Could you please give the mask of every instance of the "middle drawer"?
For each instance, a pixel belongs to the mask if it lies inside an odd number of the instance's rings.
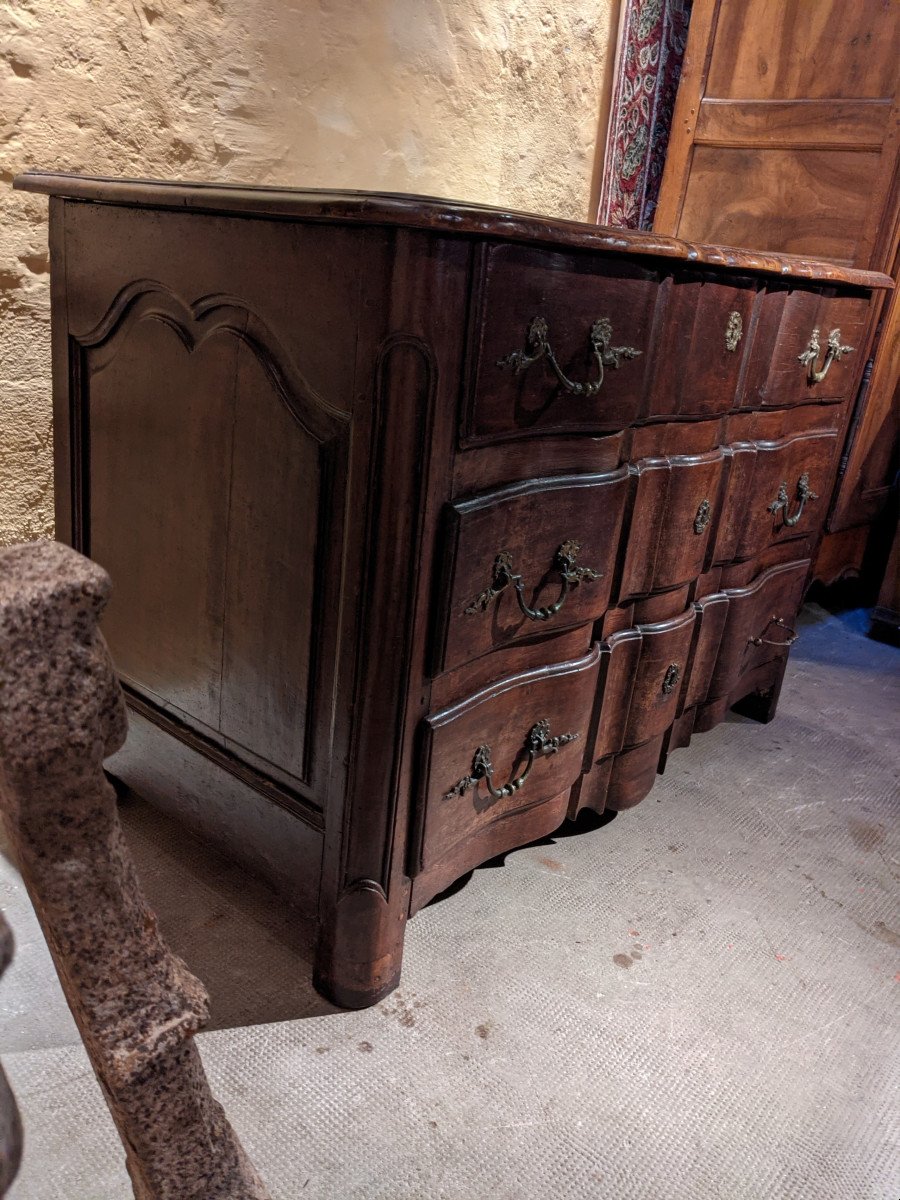
[[[520,482],[451,504],[448,508],[445,571],[441,593],[446,599],[437,630],[434,672],[452,669],[500,647],[550,629],[557,630],[598,619],[608,607],[629,483],[629,468],[625,465],[609,473],[568,475]]]

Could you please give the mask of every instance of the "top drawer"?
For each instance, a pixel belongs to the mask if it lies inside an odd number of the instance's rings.
[[[603,432],[622,428],[641,415],[650,359],[651,333],[659,289],[657,273],[630,263],[593,254],[567,254],[502,243],[483,250],[481,277],[470,332],[471,369],[469,402],[464,421],[463,441],[472,444],[557,432]]]
[[[760,317],[749,368],[744,404],[776,406],[814,401],[840,401],[849,395],[862,359],[868,319],[869,299],[856,293],[836,294],[832,289],[816,290],[777,288],[768,291],[762,298]]]

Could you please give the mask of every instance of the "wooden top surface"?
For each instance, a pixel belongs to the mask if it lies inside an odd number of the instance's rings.
[[[803,257],[692,243],[651,233],[613,228],[468,203],[412,195],[354,191],[308,189],[94,177],[31,170],[14,178],[15,189],[92,202],[235,215],[422,229],[444,234],[474,235],[621,254],[642,255],[766,274],[883,289],[894,287],[890,276]]]

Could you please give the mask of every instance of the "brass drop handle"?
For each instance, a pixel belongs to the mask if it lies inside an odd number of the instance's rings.
[[[750,637],[747,643],[756,646],[765,645],[769,645],[777,647],[786,647],[790,646],[799,639],[799,634],[781,618],[773,615],[770,619],[762,633],[768,632],[769,627],[773,624],[786,630],[788,637],[786,641],[773,641],[768,639],[761,635],[756,637]]]
[[[845,355],[854,351],[854,347],[841,344],[841,333],[839,328],[833,329],[829,335],[825,356],[821,369],[816,369],[816,363],[820,352],[819,329],[814,327],[807,349],[798,356],[798,361],[807,368],[807,383],[811,386],[824,380],[833,362],[838,361]]]
[[[549,342],[548,324],[545,318],[539,316],[532,319],[527,329],[525,350],[514,350],[495,364],[502,369],[511,368],[517,375],[542,358],[548,361],[561,386],[568,392],[575,395],[593,396],[599,392],[604,380],[604,371],[607,367],[618,369],[623,359],[634,359],[643,352],[630,346],[612,346],[612,325],[610,319],[605,317],[595,321],[590,330],[590,344],[598,364],[599,375],[595,381],[577,382],[569,379],[564,373]]]
[[[494,783],[491,749],[489,745],[481,745],[475,752],[471,774],[463,777],[443,796],[444,801],[463,795],[472,788],[477,788],[479,781],[484,780],[491,795],[496,801],[511,796],[524,785],[537,758],[554,754],[563,746],[579,738],[579,733],[568,733],[551,737],[549,721],[543,718],[531,728],[525,739],[524,749],[527,754],[527,762],[521,773],[499,788]]]
[[[512,555],[507,551],[500,552],[494,560],[492,583],[478,594],[465,610],[466,615],[472,615],[485,611],[493,600],[511,583],[515,590],[519,608],[528,619],[544,621],[549,619],[561,610],[571,589],[584,581],[593,581],[602,577],[602,573],[575,564],[582,544],[570,538],[559,546],[554,557],[554,564],[561,575],[561,590],[558,598],[552,605],[533,608],[527,604],[524,595],[525,587],[522,576],[514,571]]]
[[[804,471],[798,479],[796,491],[796,495],[799,500],[799,505],[793,516],[788,515],[787,510],[790,503],[787,488],[787,482],[782,480],[776,500],[768,506],[767,511],[776,514],[780,511],[784,511],[783,523],[787,528],[796,526],[802,515],[806,502],[818,499],[818,494],[810,490],[808,473]]]

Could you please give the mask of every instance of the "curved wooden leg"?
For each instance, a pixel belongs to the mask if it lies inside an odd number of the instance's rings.
[[[358,882],[345,891],[327,918],[320,925],[314,972],[314,985],[323,996],[343,1008],[358,1009],[372,1006],[396,988],[400,978],[407,909],[407,904],[390,905],[381,887],[371,879]]]

